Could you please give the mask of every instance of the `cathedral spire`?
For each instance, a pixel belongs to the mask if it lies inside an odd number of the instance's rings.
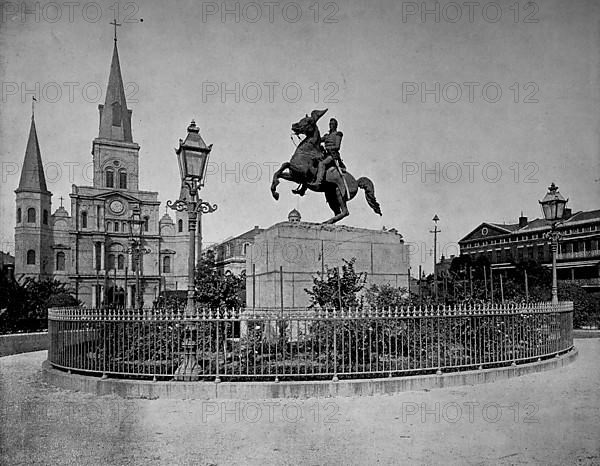
[[[19,184],[17,192],[25,191],[30,192],[37,192],[48,193],[39,144],[35,125],[35,121],[32,106],[32,113],[30,130]]]
[[[106,91],[106,96],[104,105],[99,105],[100,118],[99,135],[99,139],[106,139],[116,141],[129,142],[133,142],[131,128],[131,110],[127,109],[127,105],[121,72],[117,45],[116,36],[116,28],[119,24],[115,22],[110,24],[115,25],[115,39],[108,83]]]

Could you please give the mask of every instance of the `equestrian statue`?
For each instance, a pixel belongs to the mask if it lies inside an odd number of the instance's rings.
[[[274,173],[270,191],[276,201],[280,197],[277,188],[280,178],[285,180],[294,182],[300,185],[291,192],[303,196],[307,189],[317,192],[323,192],[329,206],[335,215],[323,224],[333,224],[349,215],[347,202],[355,197],[359,187],[365,191],[366,201],[375,213],[381,215],[380,206],[375,197],[374,185],[370,179],[366,177],[355,178],[346,170],[339,153],[343,134],[337,130],[338,122],[334,119],[330,119],[330,132],[321,138],[317,123],[320,118],[328,111],[324,110],[314,110],[296,123],[292,124],[292,132],[297,136],[302,134],[306,137],[299,143],[290,161],[285,163]]]

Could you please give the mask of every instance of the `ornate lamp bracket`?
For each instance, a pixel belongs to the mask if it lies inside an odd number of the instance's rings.
[[[211,213],[217,210],[218,206],[216,204],[212,204],[212,205],[208,202],[204,201],[201,199],[199,199],[194,209],[198,213],[204,214]]]
[[[550,241],[554,245],[561,239],[563,235],[557,230],[557,226],[563,223],[564,222],[554,222],[552,225],[551,230],[543,234],[544,238]]]
[[[187,211],[188,209],[188,203],[183,200],[179,199],[175,201],[171,201],[169,200],[167,201],[167,205],[170,209],[175,210],[180,212]]]

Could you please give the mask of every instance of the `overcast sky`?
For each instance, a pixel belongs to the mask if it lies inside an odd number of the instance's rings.
[[[132,120],[133,138],[140,146],[140,189],[158,191],[161,202],[178,196],[179,176],[173,149],[194,117],[207,144],[213,144],[211,172],[200,196],[219,205],[218,211],[204,218],[205,241],[217,241],[259,225],[264,228],[284,219],[292,208],[298,208],[306,221],[319,222],[332,216],[321,194],[309,192],[303,199],[289,193],[295,185],[282,181],[280,201],[273,201],[269,189],[273,167],[291,158],[290,125],[314,109],[330,109],[319,125],[324,133],[330,117],[336,117],[344,134],[341,155],[352,174],[372,178],[384,217],[372,213],[361,192],[349,203],[350,215],[341,224],[376,229],[393,227],[418,247],[411,265],[431,271],[432,216],[439,215],[439,245],[448,255],[456,252],[455,243],[483,221],[515,223],[521,211],[530,218],[541,216],[538,202],[554,180],[574,211],[600,208],[600,149],[600,3],[596,1],[480,2],[476,5],[440,1],[437,14],[435,2],[366,1],[310,2],[121,2],[119,10],[118,46]],[[91,142],[98,134],[98,103],[103,103],[112,51],[114,2],[78,2],[72,4],[37,2],[4,2],[0,27],[1,81],[0,152],[2,161],[0,247],[14,251],[15,194],[28,134],[32,94],[37,96],[36,124],[54,210],[60,205],[59,196],[67,198],[73,184],[90,185]]]

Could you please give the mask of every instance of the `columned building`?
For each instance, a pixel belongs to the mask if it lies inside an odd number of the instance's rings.
[[[136,294],[136,262],[131,250],[130,220],[134,211],[139,212],[142,224],[141,241],[146,252],[139,263],[140,287],[145,307],[150,305],[164,289],[187,289],[187,261],[189,232],[184,216],[178,214],[175,223],[167,213],[160,218],[158,192],[141,190],[139,186],[139,145],[134,141],[131,124],[133,111],[127,106],[117,46],[115,39],[104,104],[99,105],[99,129],[97,137],[92,141],[93,181],[91,186],[73,186],[70,196],[70,213],[65,209],[61,198],[60,207],[51,215],[52,194],[47,187],[33,114],[19,186],[16,190],[15,277],[54,278],[70,284],[77,298],[88,306],[95,307],[103,305],[133,306]],[[198,129],[192,121],[187,133],[198,133]]]
[[[549,241],[543,235],[551,230],[551,222],[544,219],[529,220],[521,214],[518,223],[507,224],[483,222],[459,241],[461,255],[469,255],[474,261],[480,256],[486,256],[494,269],[505,269],[514,267],[515,263],[534,261],[547,267],[551,267],[552,255]],[[586,288],[590,291],[600,291],[600,210],[572,212],[571,209],[565,209],[565,219],[556,227],[562,235],[557,256],[557,277],[559,281],[573,282]]]

